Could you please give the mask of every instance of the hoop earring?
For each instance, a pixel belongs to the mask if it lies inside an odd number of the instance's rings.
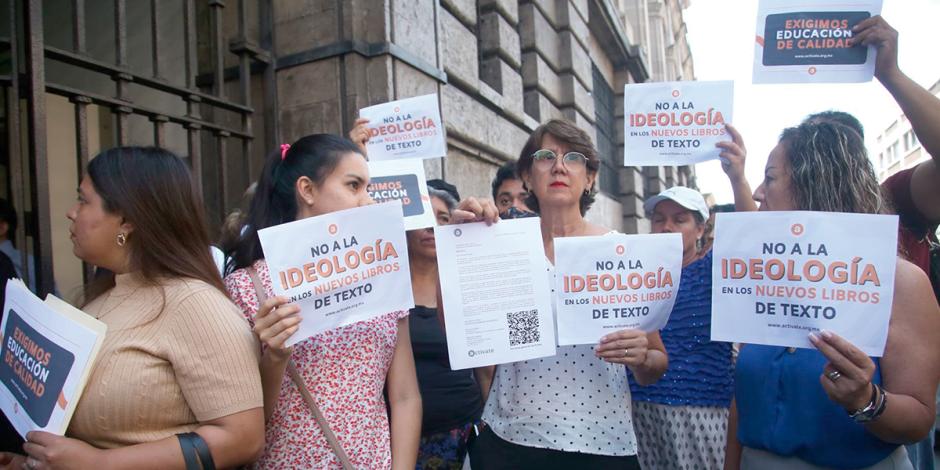
[[[126,242],[127,242],[127,238],[126,234],[122,232],[117,235],[116,240],[117,245],[121,247],[125,246]]]

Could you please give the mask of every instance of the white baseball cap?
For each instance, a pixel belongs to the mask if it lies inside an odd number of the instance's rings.
[[[702,216],[703,220],[708,220],[709,216],[709,209],[702,195],[697,191],[687,187],[681,186],[674,186],[646,200],[644,204],[644,209],[647,215],[650,216],[659,202],[668,199],[693,212],[697,212]]]

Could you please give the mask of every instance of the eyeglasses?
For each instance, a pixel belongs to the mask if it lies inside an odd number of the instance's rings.
[[[540,149],[533,153],[532,157],[536,164],[543,167],[553,167],[558,156],[554,151],[546,149]],[[568,152],[562,156],[562,163],[567,168],[583,168],[586,166],[587,158],[585,155],[579,152]]]

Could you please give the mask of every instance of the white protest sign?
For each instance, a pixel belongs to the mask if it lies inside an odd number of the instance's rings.
[[[106,329],[104,324],[49,294],[45,302],[34,296],[20,280],[7,281],[2,325],[2,343],[0,353],[0,408],[20,435],[25,436],[29,431],[40,430],[60,435],[65,433],[104,338]]]
[[[433,158],[446,156],[446,137],[440,114],[437,94],[430,94],[382,104],[361,109],[359,114],[361,118],[369,119],[368,129],[370,136],[367,146],[367,151],[370,161],[417,158]]]
[[[718,158],[720,150],[714,146],[717,142],[731,140],[724,126],[732,121],[733,93],[733,81],[688,81],[684,82],[661,82],[624,85],[624,128],[624,166],[687,165]]]
[[[713,274],[711,340],[807,348],[813,348],[807,334],[825,329],[840,335],[870,356],[882,356],[885,346],[894,292],[894,282],[897,257],[897,216],[799,211],[783,212],[720,213],[716,215]]]
[[[638,329],[648,332],[657,331],[665,326],[674,305],[681,276],[682,262],[682,239],[680,234],[633,235],[613,234],[601,236],[555,238],[555,280],[557,337],[559,345],[584,344],[597,344],[604,335],[624,329]]]
[[[378,203],[394,200],[401,201],[404,218],[404,225],[406,230],[411,230],[429,227],[436,225],[436,221],[431,204],[428,192],[423,161],[416,159],[407,160],[369,161],[370,182],[368,186],[368,191],[371,197]]]
[[[760,0],[758,11],[753,72],[753,83],[816,83],[839,82],[868,82],[873,78],[876,48],[861,45],[850,47],[847,41],[853,36],[852,28],[862,20],[881,13],[882,0],[833,0],[810,2],[803,0]]]
[[[407,249],[400,201],[390,202],[340,211],[304,219],[260,230],[259,235],[275,293],[286,297],[300,306],[303,319],[298,330],[287,342],[288,347],[321,332],[369,319],[394,311],[407,310],[414,306]]]
[[[506,363],[554,355],[556,346],[550,287],[539,217],[499,221],[491,227],[482,222],[434,227],[450,363],[453,370]]]

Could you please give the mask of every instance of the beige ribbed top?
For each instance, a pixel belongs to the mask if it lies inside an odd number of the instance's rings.
[[[193,431],[203,422],[263,406],[259,367],[259,347],[241,313],[224,294],[206,283],[191,279],[170,279],[157,286],[144,286],[135,273],[116,276],[116,286],[83,309],[108,325],[107,334],[93,370],[66,434],[101,448],[109,448],[159,440],[183,432]]]

